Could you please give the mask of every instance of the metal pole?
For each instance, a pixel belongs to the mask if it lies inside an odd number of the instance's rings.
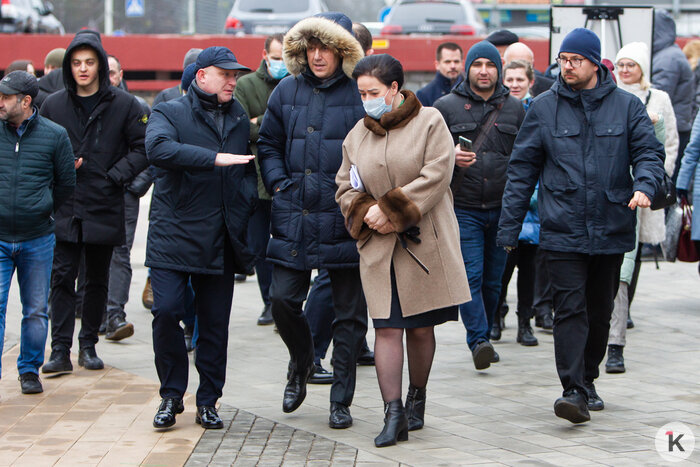
[[[673,17],[677,20],[679,19],[681,10],[681,1],[679,0],[673,0],[672,5],[672,10]]]
[[[104,13],[104,35],[112,35],[114,30],[113,17],[113,0],[105,0],[104,5],[105,10]]]
[[[195,0],[188,0],[187,6],[188,28],[188,34],[196,34],[195,11]]]

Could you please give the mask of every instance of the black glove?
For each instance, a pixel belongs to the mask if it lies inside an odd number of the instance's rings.
[[[688,191],[684,189],[677,188],[676,191],[679,199],[687,201],[688,197]]]

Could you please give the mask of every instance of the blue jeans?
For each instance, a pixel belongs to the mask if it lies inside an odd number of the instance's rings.
[[[455,213],[459,224],[461,249],[471,292],[472,300],[460,306],[460,312],[463,323],[467,331],[467,344],[471,350],[481,341],[488,340],[500,294],[502,277],[507,257],[506,251],[501,247],[497,246],[496,241],[500,212],[500,208],[484,210],[455,208]]]
[[[22,242],[0,242],[0,355],[4,347],[5,321],[9,291],[13,274],[16,268],[23,316],[21,323],[20,353],[17,362],[19,375],[29,372],[37,373],[44,361],[44,352],[48,329],[48,299],[55,241],[55,237],[52,233],[38,238]]]

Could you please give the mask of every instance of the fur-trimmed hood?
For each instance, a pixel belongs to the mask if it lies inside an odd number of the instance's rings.
[[[315,16],[301,20],[285,34],[283,49],[283,56],[287,69],[292,75],[296,76],[302,73],[308,65],[306,52],[310,38],[316,38],[325,45],[335,50],[342,60],[342,67],[344,74],[350,78],[357,62],[365,56],[360,44],[351,33],[337,22],[325,17]]]

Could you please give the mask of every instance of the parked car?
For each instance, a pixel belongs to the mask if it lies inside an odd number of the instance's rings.
[[[384,26],[381,31],[381,35],[402,34],[445,34],[468,35],[482,35],[486,33],[486,28],[475,7],[468,0],[401,0],[392,7],[384,22]]]
[[[61,22],[53,14],[53,4],[47,1],[39,0],[30,0],[33,7],[37,15],[37,32],[41,33],[56,34],[65,34],[65,29]]]
[[[285,33],[295,24],[302,19],[329,10],[322,0],[235,0],[232,8],[226,20],[224,32],[234,34],[253,34],[268,35],[276,33]]]
[[[31,33],[36,31],[37,25],[37,14],[33,8],[30,0],[1,0],[0,5],[0,32],[15,33]]]

